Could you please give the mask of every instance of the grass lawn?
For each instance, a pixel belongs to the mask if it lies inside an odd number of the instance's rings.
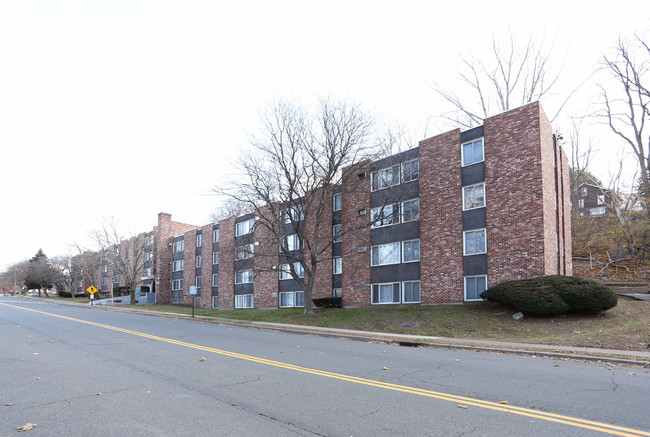
[[[332,309],[316,309],[315,316],[304,316],[301,309],[237,310],[219,310],[195,309],[196,315],[245,320],[273,322],[336,328],[470,339],[605,348],[609,349],[647,351],[647,347],[650,342],[650,302],[641,302],[619,298],[618,306],[605,312],[554,316],[528,316],[516,322],[512,317],[516,310],[492,302],[458,305],[432,306],[386,306],[366,308]],[[137,308],[160,311],[191,314],[191,307],[161,305],[137,306]],[[405,322],[419,322],[419,327],[401,326]]]

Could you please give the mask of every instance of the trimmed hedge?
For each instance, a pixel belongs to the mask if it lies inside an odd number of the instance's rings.
[[[325,298],[320,298],[312,299],[312,301],[316,307],[331,308],[342,308],[342,297],[327,297]]]
[[[513,306],[519,310],[526,313],[544,315],[552,315],[565,313],[573,311],[607,310],[617,305],[617,296],[609,287],[594,281],[577,277],[556,275],[529,279],[505,282],[492,287],[481,294],[482,298]]]
[[[64,298],[72,298],[72,293],[68,291],[59,291],[58,294],[59,297]]]

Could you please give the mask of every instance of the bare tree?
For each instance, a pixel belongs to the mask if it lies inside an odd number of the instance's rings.
[[[647,198],[650,194],[650,135],[646,129],[646,122],[650,121],[650,87],[648,73],[650,66],[650,47],[638,37],[632,42],[627,42],[619,38],[614,54],[604,57],[604,68],[614,80],[617,85],[617,89],[609,90],[602,84],[600,85],[603,104],[602,116],[606,119],[610,128],[632,151],[639,168],[642,195]]]
[[[499,41],[492,35],[490,55],[480,58],[472,55],[462,58],[463,70],[458,72],[459,87],[443,86],[438,83],[432,85],[435,92],[451,105],[452,110],[442,115],[444,119],[467,128],[482,124],[485,118],[495,113],[507,111],[512,108],[541,99],[548,94],[560,76],[560,70],[553,67],[551,60],[552,44],[547,44],[544,35],[538,40],[531,34],[522,44],[510,31],[505,43]]]
[[[304,314],[311,314],[311,298],[317,274],[331,274],[331,249],[333,242],[345,234],[354,231],[353,227],[342,229],[334,236],[332,229],[332,198],[335,187],[340,186],[344,177],[343,169],[358,163],[378,150],[372,138],[373,120],[356,105],[322,99],[313,113],[300,106],[284,100],[274,102],[262,116],[263,129],[261,135],[252,139],[252,150],[242,156],[239,162],[240,174],[229,187],[215,188],[216,193],[229,197],[255,214],[255,238],[260,246],[253,246],[256,260],[267,255],[269,269],[276,264],[286,265],[287,273],[304,289]],[[260,263],[255,263],[256,269],[260,269]]]
[[[0,275],[3,286],[7,289],[12,289],[14,293],[19,293],[23,288],[23,287],[30,263],[29,264],[29,260],[25,260],[18,262],[11,265]]]
[[[59,293],[63,291],[69,291],[74,297],[76,285],[81,277],[82,270],[82,266],[71,254],[54,256],[50,261],[51,265],[55,272],[54,281],[54,285]]]
[[[136,286],[141,282],[141,278],[144,271],[145,257],[145,233],[139,234],[133,233],[128,235],[122,232],[113,218],[104,220],[104,221],[98,230],[94,231],[92,235],[99,248],[99,252],[105,255],[112,266],[114,272],[122,276],[125,284],[129,289],[131,298],[129,303],[135,305],[135,296]]]
[[[210,215],[211,220],[216,223],[223,219],[234,216],[239,216],[244,214],[248,212],[249,205],[247,203],[237,200],[233,198],[227,198],[221,202]]]

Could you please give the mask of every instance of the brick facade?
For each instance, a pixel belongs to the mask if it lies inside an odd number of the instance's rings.
[[[314,231],[318,236],[318,251],[324,247],[314,279],[313,298],[332,296],[333,288],[340,289],[344,307],[399,303],[444,304],[480,300],[480,291],[503,281],[555,274],[571,274],[571,234],[568,161],[556,142],[549,122],[540,104],[535,102],[485,119],[483,125],[463,132],[457,129],[420,141],[418,148],[377,160],[365,161],[343,169],[342,184],[314,194],[322,196],[324,209],[306,211],[305,254],[312,249]],[[263,226],[261,217],[268,217],[267,209],[239,217],[232,217],[200,227],[172,221],[170,214],[160,213],[153,231],[153,272],[158,303],[168,304],[181,295],[171,291],[172,277],[183,278],[182,304],[191,304],[189,289],[201,275],[199,307],[210,308],[218,302],[218,309],[234,309],[236,300],[241,307],[253,301],[254,308],[277,308],[282,304],[300,306],[300,284],[292,279],[279,279],[283,258],[279,250],[279,239]],[[236,270],[253,272],[252,283],[235,284]],[[235,236],[236,225],[252,220],[255,231]],[[236,259],[236,250],[251,244],[254,250],[253,258]],[[342,241],[332,244],[332,225],[340,225],[343,231]],[[341,194],[341,210],[332,211],[332,193]],[[183,239],[185,252],[172,254],[172,242]],[[183,272],[172,272],[172,261],[183,258]],[[332,271],[332,261],[341,257],[341,274]],[[110,267],[106,274],[110,290],[113,273]],[[213,230],[219,228],[219,242],[213,242]],[[213,252],[218,252],[218,264],[213,265]],[[202,236],[202,246],[197,248],[197,234]],[[217,286],[212,287],[213,274],[217,274]],[[370,224],[381,213],[381,223]],[[199,254],[202,266],[195,265]]]

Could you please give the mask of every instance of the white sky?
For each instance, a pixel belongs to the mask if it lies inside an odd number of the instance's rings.
[[[532,4],[524,2],[340,1],[316,2],[312,1],[86,0],[1,0],[0,5],[0,229],[0,271],[10,263],[31,257],[41,247],[49,257],[70,251],[70,242],[83,242],[104,217],[113,216],[141,231],[151,229],[161,211],[171,213],[174,220],[200,225],[207,223],[217,200],[208,193],[230,170],[230,163],[258,125],[260,107],[274,95],[289,96],[308,103],[329,94],[355,101],[382,117],[407,126],[430,136],[441,132],[431,120],[444,108],[429,85],[433,80],[448,83],[457,71],[460,53],[482,53],[493,33],[502,34],[509,26],[514,34],[526,38],[532,29],[555,36],[556,63],[564,66],[556,97],[542,102],[548,114],[553,113],[564,96],[595,70],[603,52],[614,44],[619,34],[627,36],[650,29],[650,4],[647,0],[608,2],[552,1]],[[565,112],[585,113],[596,90],[588,83]],[[600,151],[598,173],[604,177],[612,155]],[[619,142],[599,136],[596,142],[602,147]]]

